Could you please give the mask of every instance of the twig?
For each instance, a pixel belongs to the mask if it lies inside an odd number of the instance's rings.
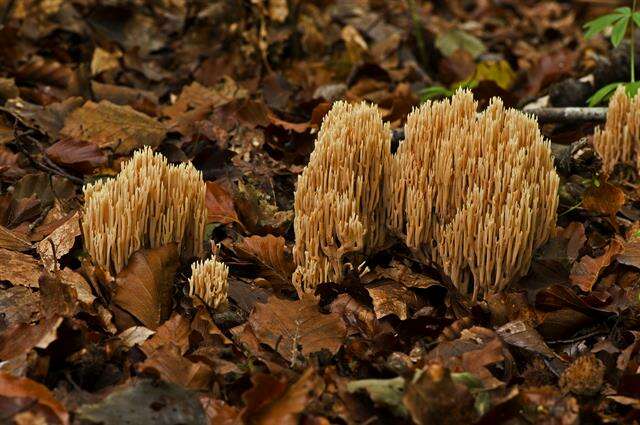
[[[556,107],[547,107],[545,108],[538,108],[524,109],[523,112],[537,117],[540,123],[569,123],[592,122],[605,122],[608,108],[604,107],[566,107],[562,108]]]
[[[19,140],[23,137],[28,139],[33,143],[39,145],[38,141],[26,133],[16,135],[15,143],[18,148],[27,158],[33,166],[43,171],[59,175],[68,179],[77,184],[84,185],[84,180],[68,173],[54,163],[45,155],[43,157],[46,164],[35,159],[28,150]]]

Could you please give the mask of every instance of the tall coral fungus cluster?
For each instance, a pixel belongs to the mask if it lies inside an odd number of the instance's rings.
[[[325,117],[308,165],[298,180],[295,196],[295,215],[294,226],[296,242],[293,254],[297,266],[294,276],[294,283],[299,291],[312,292],[317,284],[330,281],[338,281],[342,278],[343,258],[348,253],[372,253],[385,242],[385,209],[383,197],[384,172],[388,169],[391,157],[390,148],[390,127],[383,123],[377,108],[362,103],[354,105],[338,101]]]
[[[405,240],[406,244],[422,258],[434,263],[448,276],[460,292],[472,294],[474,299],[484,291],[500,291],[528,271],[533,251],[548,239],[555,224],[559,178],[554,170],[549,143],[544,141],[535,120],[515,110],[505,109],[501,101],[494,99],[485,111],[478,114],[471,93],[459,92],[449,101],[425,104],[410,114],[405,129],[405,140],[395,154],[387,191],[393,196],[389,204],[391,229]]]
[[[625,92],[625,88],[620,86],[610,100],[606,123],[603,129],[597,128],[594,134],[594,147],[603,160],[603,170],[607,175],[611,174],[615,166],[620,163],[631,165],[640,171],[640,95],[629,98]]]
[[[408,115],[404,139],[395,155],[388,154],[388,132],[372,107],[361,104],[350,108],[343,104],[337,105],[324,122],[311,161],[300,178],[296,196],[296,256],[299,285],[303,290],[312,290],[319,281],[339,281],[342,276],[342,262],[331,256],[331,248],[341,226],[348,226],[353,216],[358,224],[357,238],[350,238],[348,231],[339,237],[340,244],[367,254],[380,247],[386,232],[400,238],[423,261],[439,268],[460,291],[476,298],[487,292],[499,291],[528,271],[534,250],[547,240],[554,228],[559,178],[554,170],[549,143],[543,139],[535,120],[517,111],[505,108],[499,100],[494,100],[484,112],[476,114],[477,105],[470,92],[460,91],[450,100],[425,104]],[[355,111],[366,111],[368,118],[366,128],[386,129],[381,131],[361,130],[366,126],[352,127],[358,122]],[[358,147],[345,156],[341,138],[347,134],[360,137],[356,143],[351,139],[350,146]],[[329,227],[309,226],[311,215],[323,218],[315,222],[330,223]],[[328,181],[354,190],[342,189],[337,196]],[[349,212],[358,211],[357,215],[345,215],[344,203],[349,205]],[[317,264],[322,264],[329,272],[318,272]],[[372,174],[370,162],[374,157],[376,166]],[[319,244],[310,236],[320,234]],[[346,156],[352,160],[334,163]],[[305,204],[299,202],[299,194],[304,196]],[[362,219],[369,212],[369,223]],[[342,136],[328,138],[329,133]],[[372,153],[361,152],[373,148]]]
[[[205,199],[206,187],[200,173],[190,164],[175,166],[168,164],[166,158],[147,147],[135,153],[132,159],[125,164],[116,178],[84,186],[85,203],[82,226],[86,248],[94,262],[113,273],[117,273],[123,269],[132,253],[142,248],[154,248],[176,241],[185,256],[201,256],[203,249],[204,228],[206,218]]]

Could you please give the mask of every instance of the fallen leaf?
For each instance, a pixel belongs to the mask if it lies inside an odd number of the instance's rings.
[[[615,259],[621,264],[632,266],[636,268],[640,269],[640,241],[630,240],[624,242],[622,248],[622,252]]]
[[[38,287],[38,280],[42,271],[40,263],[34,258],[26,254],[21,253],[0,248],[0,280],[8,281],[15,285],[20,285],[30,287]]]
[[[127,106],[116,105],[108,101],[104,100],[98,103],[87,101],[82,107],[77,109],[66,118],[64,127],[60,132],[63,136],[77,140],[92,143],[101,148],[108,148],[119,154],[126,154],[143,146],[157,147],[164,138],[166,131],[164,126],[152,118]]]
[[[30,379],[22,377],[16,377],[0,371],[0,396],[11,400],[3,403],[3,419],[10,419],[12,410],[16,413],[28,411],[41,415],[47,420],[46,424],[60,424],[65,425],[69,423],[69,414],[62,404],[56,400],[52,393],[43,385]],[[6,416],[7,412],[10,416]]]
[[[435,45],[444,56],[451,56],[456,50],[461,49],[470,53],[474,59],[486,51],[486,46],[476,37],[460,29],[453,29],[437,37],[435,41]]]
[[[0,248],[16,251],[20,251],[22,252],[31,249],[31,243],[27,239],[15,232],[3,226],[0,226]]]
[[[154,330],[168,317],[171,306],[171,297],[174,277],[178,266],[178,251],[176,243],[171,243],[161,247],[152,249],[143,249],[132,254],[126,267],[116,276],[114,293],[112,302],[135,317],[147,327]]]
[[[239,219],[235,208],[232,196],[218,183],[208,181],[206,184],[205,204],[208,212],[207,221],[209,223],[214,222],[224,224],[235,222],[239,223]]]
[[[0,360],[8,360],[25,353],[34,348],[46,348],[58,337],[57,333],[58,329],[62,323],[63,317],[51,317],[40,320],[37,324],[21,323],[11,326],[0,335]]]
[[[275,286],[292,286],[291,281],[291,277],[295,268],[290,253],[286,248],[284,237],[276,237],[272,235],[254,236],[243,238],[241,242],[233,246],[242,258],[247,259],[261,266],[260,276],[270,280],[271,284]]]
[[[535,329],[525,322],[521,320],[517,320],[508,323],[496,329],[496,333],[508,344],[521,348],[534,353],[541,354],[547,357],[556,357],[556,354],[549,348],[540,334]]]
[[[590,292],[593,286],[596,282],[601,271],[608,266],[619,253],[623,252],[623,247],[621,242],[617,239],[612,239],[610,244],[607,247],[603,255],[595,258],[586,255],[573,265],[570,276],[571,283],[578,286],[583,292]]]
[[[287,2],[286,0],[268,0],[268,10],[270,18],[275,21],[281,23],[285,21],[287,17],[289,12]]]
[[[108,160],[107,156],[96,144],[85,141],[66,138],[57,142],[45,150],[45,154],[54,162],[59,165],[66,167],[85,174],[90,173],[95,169],[101,167],[106,166]]]
[[[378,319],[393,314],[397,316],[400,320],[407,320],[409,311],[409,304],[417,310],[423,304],[419,299],[416,294],[398,282],[390,281],[369,285],[365,287],[372,299],[375,314]]]
[[[97,404],[83,404],[76,412],[78,422],[99,423],[105,425],[121,425],[125,419],[130,424],[143,425],[180,424],[207,425],[207,419],[195,393],[173,384],[164,382],[156,382],[149,380],[138,380],[117,388]]]
[[[40,312],[39,294],[23,286],[14,286],[0,291],[0,311],[4,314],[0,320],[0,332],[13,325],[24,323],[29,323],[39,318]]]
[[[363,276],[363,282],[368,283],[380,278],[386,278],[401,283],[404,287],[425,289],[435,285],[443,286],[443,284],[437,280],[425,275],[413,271],[406,265],[394,259],[387,268],[379,266],[375,268],[373,272]]]
[[[403,402],[415,424],[422,425],[436,424],[451,425],[474,423],[477,418],[474,398],[465,385],[453,381],[449,370],[437,363],[427,365],[424,369],[416,371],[412,380],[407,383],[406,391],[403,398]]]
[[[347,390],[351,393],[362,390],[366,391],[373,402],[379,405],[388,406],[398,416],[406,416],[408,412],[402,402],[405,389],[405,379],[402,377],[387,379],[367,379],[352,381],[347,384]]]
[[[323,382],[313,369],[309,367],[294,384],[287,385],[287,380],[270,375],[260,373],[252,377],[253,388],[243,394],[243,398],[246,406],[242,413],[242,419],[247,423],[265,425],[295,425],[299,423],[299,416],[313,399],[319,395],[323,388]]]
[[[54,140],[59,138],[61,129],[64,127],[66,118],[71,113],[82,105],[84,101],[81,97],[71,97],[61,102],[55,102],[50,104],[45,107],[27,102],[19,98],[8,100],[4,106],[10,112],[23,123],[29,127],[34,127],[50,136]]]
[[[155,332],[143,326],[133,326],[123,331],[119,334],[117,336],[122,342],[124,346],[128,348],[132,348],[136,345],[139,345],[143,343],[153,335],[155,334]]]
[[[172,317],[161,325],[156,331],[154,336],[146,341],[140,347],[147,357],[151,357],[156,350],[165,345],[172,345],[178,347],[181,354],[185,354],[189,347],[189,335],[191,331],[189,321],[179,314],[174,313]]]
[[[38,282],[41,295],[42,310],[48,318],[55,315],[65,317],[69,317],[73,316],[77,309],[77,292],[73,287],[63,284],[59,278],[55,273],[50,273],[45,271],[40,277]]]
[[[99,47],[96,47],[94,51],[90,66],[92,75],[95,76],[103,72],[119,68],[119,58],[123,55],[118,51],[110,52]]]
[[[199,400],[209,420],[209,424],[224,425],[238,425],[240,412],[236,407],[229,405],[222,400],[212,398],[206,395],[200,395]]]
[[[36,245],[36,249],[46,269],[49,271],[59,268],[58,260],[69,252],[75,243],[76,237],[80,236],[80,213],[76,212],[70,218],[57,228],[48,236],[41,241]]]
[[[207,364],[200,362],[193,362],[182,356],[180,348],[173,344],[166,344],[156,350],[142,363],[138,365],[138,370],[147,372],[151,369],[157,372],[162,379],[190,389],[204,390],[210,388],[210,382],[213,376],[213,370]]]
[[[607,215],[613,219],[613,218],[624,204],[625,202],[625,195],[623,191],[617,187],[607,182],[601,182],[600,186],[591,186],[584,193],[582,201],[582,207],[589,211]]]
[[[314,298],[304,298],[299,301],[286,301],[271,295],[265,304],[257,303],[253,312],[249,318],[248,322],[259,341],[278,351],[288,361],[294,361],[299,348],[304,356],[325,349],[334,354],[338,351],[346,335],[346,326],[336,313],[321,314]]]

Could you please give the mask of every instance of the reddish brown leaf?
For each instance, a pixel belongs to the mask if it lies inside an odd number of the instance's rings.
[[[258,264],[261,266],[261,271],[260,276],[270,280],[271,284],[275,286],[291,286],[291,276],[295,268],[290,253],[286,247],[284,238],[270,235],[264,236],[252,236],[244,239],[234,247],[242,257]]]
[[[258,303],[249,319],[249,323],[258,340],[276,350],[288,361],[294,361],[298,351],[298,344],[302,354],[307,355],[325,349],[334,354],[338,351],[346,334],[346,326],[336,313],[323,314],[319,311],[316,301],[311,298],[304,298],[299,301],[286,301],[271,295],[266,304]]]
[[[613,223],[615,223],[614,218],[617,213],[624,204],[625,202],[625,195],[623,191],[617,187],[607,182],[603,182],[598,186],[592,186],[586,190],[583,196],[582,205],[587,210],[597,213],[606,215],[610,217]]]
[[[209,388],[209,384],[213,374],[213,370],[207,365],[201,362],[192,362],[181,355],[180,348],[172,344],[167,344],[157,350],[138,367],[142,371],[155,370],[162,379],[187,388],[203,390]]]
[[[78,171],[82,173],[91,173],[94,169],[107,165],[107,157],[103,151],[96,145],[90,142],[71,139],[67,139],[59,141],[46,149],[45,153],[51,160],[58,164]]]
[[[35,347],[44,349],[57,338],[57,330],[63,320],[61,317],[53,317],[42,320],[36,324],[17,324],[9,328],[0,335],[0,360],[7,360],[27,352]]]
[[[305,371],[296,382],[288,387],[286,379],[264,374],[257,374],[252,377],[253,387],[243,395],[246,407],[242,413],[243,420],[247,423],[266,425],[295,425],[299,423],[299,415],[305,408],[320,392],[323,386],[322,381],[317,375],[314,370],[310,368]]]
[[[572,268],[570,276],[571,282],[579,287],[583,291],[590,292],[593,286],[596,282],[601,271],[610,264],[615,256],[622,252],[623,248],[621,243],[618,239],[613,239],[607,248],[604,254],[599,257],[595,258],[588,256],[583,256]]]
[[[21,235],[3,226],[0,226],[0,248],[16,251],[26,251],[31,249],[31,243],[25,238]]]
[[[42,415],[46,420],[48,424],[60,424],[65,425],[69,423],[69,414],[61,403],[57,401],[51,392],[43,385],[27,378],[17,377],[0,371],[0,396],[8,398],[12,400],[11,407],[15,408],[15,413],[29,411],[34,414]],[[8,419],[4,414],[2,419]]]
[[[141,250],[132,254],[127,265],[116,277],[115,291],[112,301],[118,306],[132,315],[150,329],[156,329],[169,315],[171,304],[171,295],[174,277],[178,266],[178,251],[176,242],[158,248]]]
[[[189,347],[189,338],[190,330],[189,321],[182,316],[174,313],[172,317],[161,325],[157,330],[154,336],[144,342],[140,348],[148,357],[152,356],[155,351],[162,346],[171,344],[179,349],[180,354],[185,354]]]
[[[206,189],[207,187],[205,202],[208,213],[208,223],[215,222],[225,224],[233,222],[240,222],[235,208],[233,198],[222,186],[215,182],[206,182]]]

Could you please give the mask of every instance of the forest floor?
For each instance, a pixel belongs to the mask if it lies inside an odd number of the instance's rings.
[[[293,200],[296,179],[308,161],[322,118],[336,99],[374,102],[393,129],[401,129],[408,113],[420,103],[424,88],[465,82],[483,108],[496,95],[508,106],[585,106],[588,97],[605,84],[629,80],[628,40],[615,49],[605,37],[584,38],[584,23],[629,2],[611,0],[551,1],[242,0],[0,0],[0,424],[242,424],[512,423],[572,424],[640,421],[640,200],[635,172],[626,169],[603,181],[591,144],[595,121],[544,123],[540,131],[553,142],[561,183],[557,235],[536,253],[530,273],[508,291],[474,303],[458,295],[435,270],[420,264],[399,244],[368,260],[366,273],[349,275],[342,284],[321,284],[315,297],[298,297],[292,284]],[[190,264],[174,258],[151,261],[112,279],[93,266],[84,249],[79,220],[83,204],[82,185],[116,174],[134,150],[149,144],[173,163],[192,162],[206,180],[207,236],[213,250],[230,268],[228,305],[214,312],[187,296]],[[115,287],[132,288],[114,297]]]

